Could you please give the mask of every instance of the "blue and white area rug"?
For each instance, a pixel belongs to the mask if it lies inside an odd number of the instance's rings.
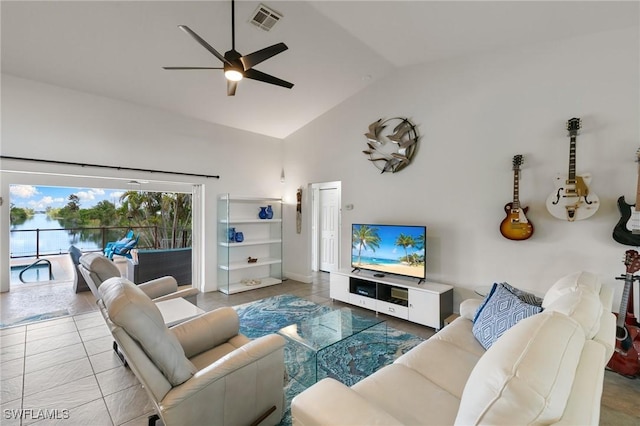
[[[320,353],[318,367],[318,377],[332,377],[349,386],[353,385],[382,367],[391,363],[399,356],[421,343],[423,339],[383,324],[372,328],[349,339],[343,344],[338,344]],[[323,314],[332,310],[330,306],[320,305],[296,296],[285,294],[264,299],[235,307],[240,319],[240,331],[248,337],[253,338],[276,332],[282,328],[308,318]],[[281,426],[291,425],[290,401],[307,387],[295,379],[303,373],[302,369],[316,367],[299,362],[300,354],[296,349],[296,345],[289,343],[285,349],[285,363],[290,379],[285,389],[287,402],[286,411]]]

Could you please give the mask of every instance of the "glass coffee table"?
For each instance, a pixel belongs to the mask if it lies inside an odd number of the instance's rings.
[[[342,308],[312,317],[290,325],[279,330],[278,333],[286,338],[288,342],[287,347],[289,363],[293,371],[289,371],[290,376],[306,386],[310,386],[326,375],[319,366],[320,361],[324,355],[331,356],[333,361],[337,362],[353,340],[367,332],[374,332],[379,334],[375,337],[384,339],[384,344],[387,344],[387,327],[385,321],[376,316],[367,316],[353,313],[350,308]],[[335,350],[335,354],[327,352]]]

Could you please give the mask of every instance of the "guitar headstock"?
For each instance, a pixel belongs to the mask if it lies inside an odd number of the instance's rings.
[[[627,250],[625,254],[625,260],[624,262],[626,266],[626,271],[628,274],[632,274],[639,270],[640,270],[640,256],[637,251],[633,250]]]
[[[568,120],[567,125],[567,129],[569,132],[569,136],[573,136],[577,135],[578,131],[581,127],[581,119],[579,118],[572,118]]]
[[[522,164],[523,162],[523,155],[515,155],[513,158],[513,170],[518,170]]]

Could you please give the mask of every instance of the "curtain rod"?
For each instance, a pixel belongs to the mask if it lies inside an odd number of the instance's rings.
[[[5,156],[0,156],[1,159],[36,162],[54,164],[68,165],[84,167],[90,167],[111,169],[118,170],[136,171],[140,172],[157,173],[197,177],[212,178],[219,179],[220,175],[209,175],[189,173],[179,172],[175,172],[158,170],[137,168],[117,166],[113,166],[96,164],[82,163],[62,161],[38,159],[21,157]]]

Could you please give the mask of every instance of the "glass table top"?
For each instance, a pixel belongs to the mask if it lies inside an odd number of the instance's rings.
[[[385,321],[374,316],[367,316],[359,314],[355,314],[348,308],[342,308],[314,317],[302,320],[279,330],[279,334],[299,343],[316,352],[384,322]]]

